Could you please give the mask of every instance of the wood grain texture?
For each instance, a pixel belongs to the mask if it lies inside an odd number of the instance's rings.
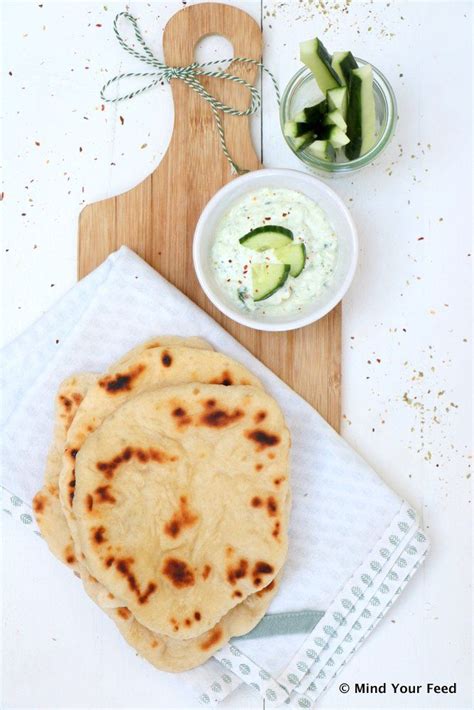
[[[221,150],[210,107],[181,81],[172,80],[171,85],[175,109],[174,131],[167,152],[154,172],[140,184],[126,193],[86,206],[79,217],[78,262],[79,278],[85,276],[121,245],[127,245],[206,311],[245,346],[317,409],[337,431],[340,425],[341,305],[321,321],[305,328],[287,333],[267,333],[255,331],[235,323],[216,310],[203,293],[196,279],[192,262],[192,241],[195,225],[204,206],[217,190],[232,179],[229,166]],[[216,34],[224,36],[233,44],[234,55],[261,59],[262,39],[259,26],[248,14],[230,5],[204,3],[185,8],[172,17],[164,30],[163,43],[166,64],[176,66],[193,62],[195,46],[205,35]],[[252,146],[248,118],[224,116],[223,121],[228,147],[239,165],[248,169],[262,167]],[[224,102],[244,109],[249,103],[248,91],[231,82],[205,78],[204,85]],[[256,67],[232,65],[230,71],[254,84],[257,72]]]

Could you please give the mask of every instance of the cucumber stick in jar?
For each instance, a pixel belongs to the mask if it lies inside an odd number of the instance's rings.
[[[307,123],[312,127],[319,125],[328,111],[328,104],[326,100],[323,100],[315,105],[304,108],[295,116],[295,121]]]
[[[343,86],[328,90],[327,95],[327,103],[329,111],[338,110],[345,120],[347,111],[347,104],[348,96],[347,87]]]
[[[336,153],[334,148],[329,140],[316,140],[307,148],[308,152],[315,157],[321,160],[336,162]]]
[[[353,160],[367,153],[374,145],[376,141],[375,127],[375,101],[374,96],[372,67],[367,64],[360,68],[352,70],[349,100],[347,114],[347,135],[350,141],[345,147],[345,154],[349,160]]]
[[[297,138],[311,131],[311,127],[308,123],[304,122],[300,122],[296,120],[287,120],[284,126],[284,135],[291,138]]]
[[[300,42],[300,59],[312,72],[321,91],[325,94],[328,90],[342,85],[338,75],[331,64],[331,57],[321,41],[317,38]]]
[[[350,51],[345,51],[343,52],[335,52],[333,55],[331,65],[337,74],[342,85],[350,87],[350,84],[353,70],[358,68],[358,65],[354,57]]]

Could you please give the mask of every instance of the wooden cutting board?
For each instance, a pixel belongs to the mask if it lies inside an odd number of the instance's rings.
[[[121,245],[127,245],[200,306],[319,411],[322,416],[338,431],[340,422],[341,310],[340,305],[321,321],[302,329],[285,333],[267,333],[253,330],[235,323],[216,310],[203,293],[195,276],[192,261],[192,241],[195,225],[204,206],[217,190],[233,178],[219,144],[213,116],[207,103],[181,81],[171,80],[175,112],[174,131],[166,154],[154,172],[141,183],[126,193],[86,206],[80,215],[78,246],[79,278],[85,276]],[[195,45],[206,35],[215,34],[225,36],[232,44],[235,56],[260,59],[262,52],[262,37],[260,27],[248,14],[230,5],[204,3],[184,8],[172,17],[165,28],[163,39],[164,58],[168,65],[183,66],[193,62]],[[228,148],[240,167],[257,170],[261,165],[252,145],[248,118],[224,116],[223,121]],[[249,93],[233,82],[203,78],[203,84],[224,103],[242,109],[248,107]],[[254,84],[258,73],[254,66],[231,65],[230,71]],[[158,129],[159,117],[149,117]]]

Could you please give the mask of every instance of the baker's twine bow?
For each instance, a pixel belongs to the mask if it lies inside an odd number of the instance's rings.
[[[233,62],[254,65],[266,72],[271,79],[275,89],[278,105],[280,101],[280,95],[276,79],[263,63],[254,59],[242,57],[199,63],[195,62],[187,66],[173,67],[167,65],[156,57],[146,43],[139,29],[137,19],[127,12],[120,12],[115,18],[113,25],[114,32],[121,47],[134,57],[157,70],[150,72],[132,72],[119,74],[105,83],[100,94],[103,101],[111,103],[115,103],[131,99],[140,94],[164,82],[168,83],[173,79],[178,79],[183,81],[209,103],[214,116],[222,150],[231,167],[231,171],[235,174],[242,174],[249,171],[240,168],[230,154],[226,144],[225,135],[220,112],[237,117],[249,116],[255,114],[261,106],[261,98],[259,90],[253,85],[242,78],[229,73],[222,69],[207,69],[206,67],[225,64]],[[198,76],[203,76],[232,81],[248,89],[250,96],[250,106],[244,110],[239,110],[223,103],[207,91],[200,81]],[[149,83],[127,94],[110,98],[106,96],[107,88],[123,79],[134,78],[152,78]],[[120,33],[118,23],[123,16],[133,27],[136,39],[143,51],[138,51],[128,44]]]

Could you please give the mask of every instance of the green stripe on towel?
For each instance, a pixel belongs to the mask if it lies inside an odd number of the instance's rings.
[[[304,633],[308,633],[312,631],[323,616],[325,612],[312,610],[294,612],[277,613],[265,615],[255,628],[245,635],[239,637],[239,640],[251,639],[279,635],[288,635]]]

